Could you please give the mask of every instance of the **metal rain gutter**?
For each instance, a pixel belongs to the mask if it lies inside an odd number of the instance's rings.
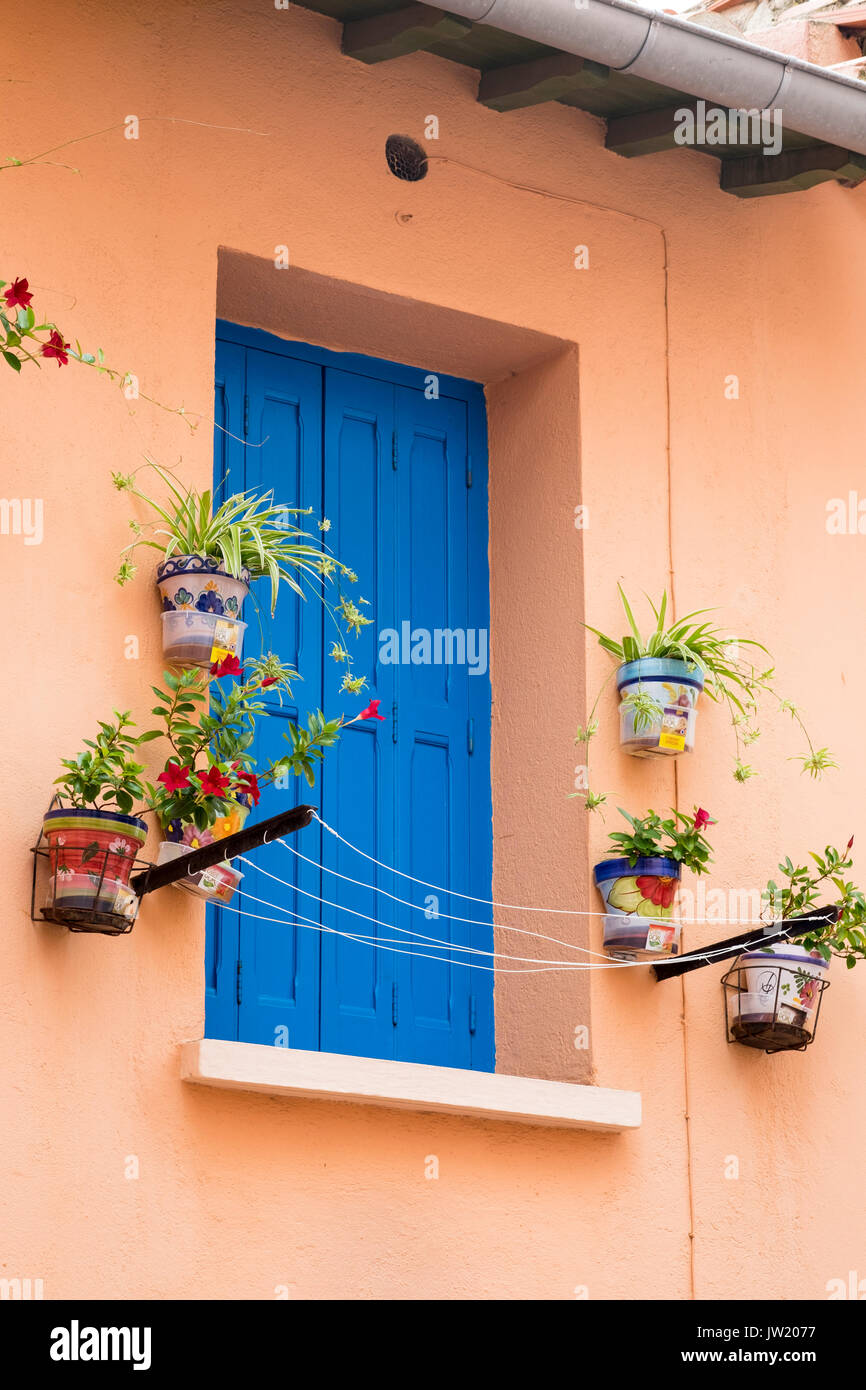
[[[475,22],[486,24],[546,45],[732,109],[781,109],[783,125],[806,136],[866,155],[866,84],[807,62],[771,52],[739,38],[706,29],[675,16],[648,10],[626,0],[446,0],[448,11]]]

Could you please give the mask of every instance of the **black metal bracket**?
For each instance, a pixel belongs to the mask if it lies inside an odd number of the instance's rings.
[[[692,952],[681,957],[669,959],[652,966],[657,980],[671,978],[736,956],[752,948],[762,948],[772,943],[796,938],[831,924],[838,919],[839,909],[835,906],[826,906],[814,910],[807,915],[796,917],[780,923],[776,923],[757,934],[754,930],[707,945],[699,952]]]
[[[302,804],[282,813],[245,827],[231,835],[161,865],[155,865],[131,877],[130,886],[139,897],[199,872],[236,855],[248,853],[282,835],[294,833],[310,824],[316,812],[316,807]]]

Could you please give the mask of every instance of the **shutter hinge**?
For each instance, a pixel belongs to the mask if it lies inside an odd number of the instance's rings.
[[[239,958],[236,964],[236,1001],[239,1006],[242,1002],[243,990],[243,981],[242,977],[243,963]]]
[[[396,471],[398,466],[398,439],[396,430],[392,432],[392,469]]]
[[[470,717],[467,721],[467,753],[471,756],[474,752],[474,718]]]
[[[398,1020],[398,1008],[397,1004],[398,992],[398,987],[396,982],[392,982],[392,1025],[396,1027]]]
[[[476,1033],[477,1021],[476,996],[473,994],[469,994],[469,1030],[470,1034]]]
[[[245,393],[244,398],[243,425],[243,432],[245,439],[248,435],[249,431],[249,395]]]
[[[398,739],[398,706],[396,700],[392,707],[392,742],[397,745]]]
[[[466,487],[470,489],[473,485],[473,478],[472,463],[471,456],[467,458],[466,477]]]

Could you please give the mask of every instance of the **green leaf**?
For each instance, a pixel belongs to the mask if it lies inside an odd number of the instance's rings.
[[[17,372],[20,372],[21,368],[21,360],[11,352],[4,350],[3,351],[3,357],[10,367]]]

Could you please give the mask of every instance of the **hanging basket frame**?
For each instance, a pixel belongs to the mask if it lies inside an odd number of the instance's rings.
[[[725,1032],[727,1041],[771,1054],[788,1051],[803,1051],[815,1041],[823,994],[832,982],[813,976],[807,976],[817,995],[813,1009],[797,1009],[781,995],[782,974],[798,974],[790,961],[776,961],[768,954],[766,966],[760,968],[766,972],[775,972],[776,978],[771,1010],[768,997],[766,1013],[773,1015],[767,1020],[750,1020],[742,1014],[742,999],[749,994],[747,971],[755,969],[754,963],[745,966],[739,962],[726,972],[721,981],[725,1003]],[[733,1012],[731,1005],[735,1000],[737,1007]],[[811,1020],[810,1030],[803,1025]],[[804,1016],[798,1022],[796,1014]]]

